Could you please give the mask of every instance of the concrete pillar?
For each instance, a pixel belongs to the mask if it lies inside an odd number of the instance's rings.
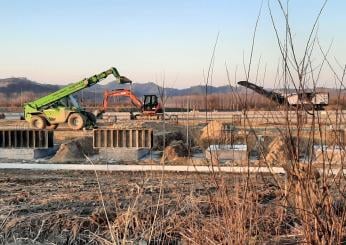
[[[153,131],[150,129],[95,129],[93,133],[93,142],[94,148],[152,148],[153,142]]]
[[[0,130],[0,148],[51,148],[54,144],[53,140],[54,134],[53,136],[53,131],[41,130],[12,129],[8,130]]]

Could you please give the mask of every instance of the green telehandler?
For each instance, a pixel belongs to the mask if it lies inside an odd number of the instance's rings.
[[[73,94],[84,89],[92,86],[98,83],[112,74],[116,78],[116,82],[121,84],[128,83],[132,83],[132,81],[125,77],[120,75],[116,68],[113,67],[108,70],[62,88],[55,92],[31,102],[25,104],[24,109],[24,119],[29,122],[31,127],[39,129],[56,129],[59,124],[67,122],[69,127],[74,130],[79,130],[85,127],[89,127],[91,128],[96,126],[96,116],[93,114],[80,107],[77,101],[73,96]]]

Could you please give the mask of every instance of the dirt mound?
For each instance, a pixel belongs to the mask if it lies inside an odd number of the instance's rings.
[[[84,155],[90,155],[95,154],[93,147],[92,137],[82,137],[84,138],[75,139],[61,144],[56,154],[49,160],[52,162],[58,163],[69,162],[82,161],[86,159]]]
[[[144,122],[143,121],[135,120],[130,120],[132,121],[128,121],[118,122],[114,124],[113,124],[111,128],[116,129],[139,129],[146,128],[143,126]]]
[[[211,121],[208,125],[203,128],[199,137],[198,145],[205,149],[210,145],[213,144],[217,144],[224,143],[226,139],[223,130],[224,125],[223,122],[217,121]]]
[[[188,157],[189,153],[187,148],[184,144],[183,141],[172,141],[170,145],[165,148],[164,153],[162,157],[162,160],[165,161],[165,160],[170,161],[182,160],[182,158],[184,158]]]
[[[271,165],[278,165],[282,166],[290,160],[288,156],[287,147],[286,141],[281,137],[277,137],[269,144],[268,148],[268,152],[265,158],[266,162]]]
[[[211,121],[208,125],[203,128],[202,131],[200,138],[202,140],[208,140],[208,138],[211,140],[220,139],[222,136],[223,123],[219,121]]]

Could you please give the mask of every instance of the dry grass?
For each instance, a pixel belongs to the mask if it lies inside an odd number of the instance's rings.
[[[93,174],[76,172],[39,173],[34,171],[24,172],[7,171],[0,174],[1,185],[6,192],[1,194],[1,218],[9,215],[4,222],[0,236],[0,241],[8,242],[25,238],[29,241],[52,242],[60,244],[83,244],[83,241],[105,244],[112,243],[111,230],[117,244],[125,244],[151,240],[155,244],[176,244],[180,242],[195,244],[201,244],[206,241],[218,244],[235,243],[268,241],[291,233],[290,220],[294,219],[290,212],[283,213],[284,209],[280,206],[283,194],[270,176],[253,176],[251,188],[255,189],[244,196],[244,177],[235,175],[217,175],[210,179],[210,175],[186,174],[169,174],[153,173],[149,174],[131,173],[99,173],[99,177],[108,218],[112,228],[109,229],[104,211],[101,205],[97,182],[93,181]]]
[[[226,175],[211,171],[209,175],[154,173],[147,174],[133,173],[98,173],[96,182],[93,173],[69,172],[57,172],[53,176],[46,173],[1,171],[0,214],[0,243],[24,241],[31,243],[37,242],[67,244],[158,244],[282,244],[286,243],[327,244],[341,244],[346,242],[346,212],[344,162],[339,162],[339,174],[331,175],[327,170],[332,166],[325,160],[318,170],[310,159],[303,162],[300,158],[301,153],[315,144],[323,144],[322,137],[325,131],[318,115],[311,111],[313,118],[311,124],[291,123],[287,113],[294,109],[285,107],[286,126],[277,128],[276,135],[285,139],[285,152],[290,156],[281,165],[285,165],[286,175]],[[319,45],[316,27],[324,5],[319,12],[307,39],[306,47],[299,59],[296,54],[286,7],[282,1],[276,0],[277,5],[284,19],[284,33],[280,33],[269,4],[269,10],[281,55],[282,65],[279,70],[280,83],[284,87],[294,87],[297,91],[306,89],[310,85],[316,90],[320,72],[325,64],[332,72],[332,77],[340,83],[340,91],[331,100],[338,110],[344,106],[342,92],[345,69],[338,76],[328,58],[328,52]],[[231,97],[237,102],[226,102],[206,93],[205,97],[195,97],[192,104],[199,105],[210,110],[220,108],[220,104],[228,109],[243,109],[244,128],[256,132],[247,116],[248,109],[258,104],[249,94],[238,94]],[[312,63],[315,47],[319,47],[322,58],[319,68],[314,70]],[[338,129],[345,123],[342,118],[334,122],[333,128]],[[248,69],[245,78],[249,79],[253,53],[251,53]],[[253,37],[251,51],[254,49],[258,17]],[[333,142],[344,151],[344,145],[339,142]],[[265,165],[270,166],[269,160],[263,157]],[[296,108],[297,119],[302,112]],[[215,51],[215,46],[211,61],[212,67]],[[306,129],[310,129],[312,133],[306,133]],[[211,82],[207,78],[206,85]]]

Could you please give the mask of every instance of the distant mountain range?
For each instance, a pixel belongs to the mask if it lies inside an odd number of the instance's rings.
[[[0,92],[8,96],[12,94],[24,93],[29,92],[41,95],[50,93],[55,91],[63,87],[59,85],[45,84],[32,81],[25,78],[7,78],[5,79],[0,79]],[[131,85],[120,85],[113,82],[111,82],[105,85],[101,85],[97,84],[92,87],[83,90],[83,94],[87,96],[90,95],[99,97],[99,95],[103,93],[104,90],[111,90],[123,88],[131,88],[134,93],[139,97],[148,94],[158,94],[162,93],[162,88],[154,83],[150,82],[146,83],[134,83]],[[201,85],[199,86],[193,86],[189,88],[182,89],[172,88],[165,88],[165,94],[168,96],[179,96],[190,95],[205,94],[206,87]],[[233,92],[234,88],[229,86],[219,86],[221,87],[208,86],[208,94],[223,93]]]
[[[5,79],[0,79],[0,93],[5,93],[3,94],[9,95],[15,93],[27,92],[40,93],[38,94],[44,93],[48,93],[59,89],[61,87],[57,85],[46,84],[42,84],[35,82],[29,80],[25,78],[7,78]]]
[[[43,96],[53,92],[61,88],[66,85],[55,85],[35,82],[25,78],[7,78],[5,79],[0,79],[0,94],[6,98],[16,98],[21,93],[33,93],[35,97]],[[84,100],[93,101],[99,103],[103,100],[103,92],[106,90],[112,90],[124,88],[130,88],[139,97],[148,94],[162,95],[162,88],[154,83],[150,82],[144,83],[137,83],[122,85],[116,84],[115,82],[111,82],[105,85],[97,84],[80,92],[76,95]],[[170,97],[192,95],[205,95],[206,91],[205,92],[206,87],[202,85],[194,86],[182,89],[174,88],[165,88],[165,94]],[[220,87],[208,86],[208,94],[222,94],[229,93],[233,91],[241,92],[246,90],[244,87],[219,86]],[[334,94],[338,91],[335,89],[323,88],[319,88],[318,91],[329,92],[330,94]],[[281,90],[275,90],[279,92]]]

